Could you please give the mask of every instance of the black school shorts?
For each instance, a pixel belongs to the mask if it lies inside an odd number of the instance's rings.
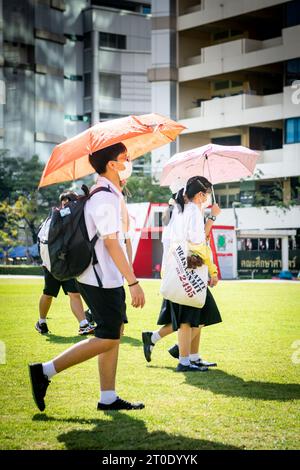
[[[86,303],[93,314],[93,318],[96,324],[95,335],[96,337],[104,339],[120,339],[120,331],[123,323],[128,323],[126,313],[125,292],[124,287],[112,288],[102,288],[77,282],[78,290]]]
[[[71,279],[66,281],[59,281],[53,277],[51,273],[44,267],[43,266],[44,274],[44,288],[43,293],[46,295],[53,297],[57,297],[58,294],[61,286],[66,296],[69,293],[78,293],[78,290],[75,279]]]

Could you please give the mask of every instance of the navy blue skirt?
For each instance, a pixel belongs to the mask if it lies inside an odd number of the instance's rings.
[[[179,328],[181,323],[189,323],[193,327],[199,327],[199,325],[208,326],[222,322],[222,318],[216,303],[209,289],[207,290],[206,302],[202,308],[198,308],[187,306],[177,304],[165,299],[163,300],[161,309],[157,323],[159,325],[163,325],[172,323],[173,329],[175,332]]]

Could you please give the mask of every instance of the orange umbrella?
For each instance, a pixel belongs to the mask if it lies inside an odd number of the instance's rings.
[[[89,163],[88,158],[89,154],[111,145],[121,142],[127,147],[128,153],[132,160],[154,149],[173,141],[177,136],[185,127],[168,118],[158,114],[153,113],[151,114],[136,116],[130,116],[99,123],[74,137],[67,140],[55,147],[44,169],[40,182],[39,187],[77,179],[95,172]]]

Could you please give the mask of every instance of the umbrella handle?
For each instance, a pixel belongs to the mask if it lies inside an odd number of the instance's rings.
[[[209,155],[205,154],[205,158],[204,163],[204,165],[206,161],[207,162],[207,166],[210,180],[210,183],[212,179],[211,177],[210,168],[209,170],[208,156]],[[214,189],[213,184],[211,188],[212,190],[212,203],[214,204],[216,203],[215,192],[214,194]]]
[[[215,192],[214,194],[214,189],[213,184],[211,188],[212,190],[212,203],[215,204],[216,203]]]

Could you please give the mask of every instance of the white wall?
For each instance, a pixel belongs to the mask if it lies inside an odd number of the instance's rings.
[[[289,210],[285,210],[269,206],[271,207],[255,208],[254,207],[248,208],[236,208],[236,212],[238,219],[238,229],[244,230],[257,229],[277,229],[300,228],[300,206],[293,207]],[[236,223],[233,209],[223,209],[217,220],[216,225],[231,225],[236,226]]]

